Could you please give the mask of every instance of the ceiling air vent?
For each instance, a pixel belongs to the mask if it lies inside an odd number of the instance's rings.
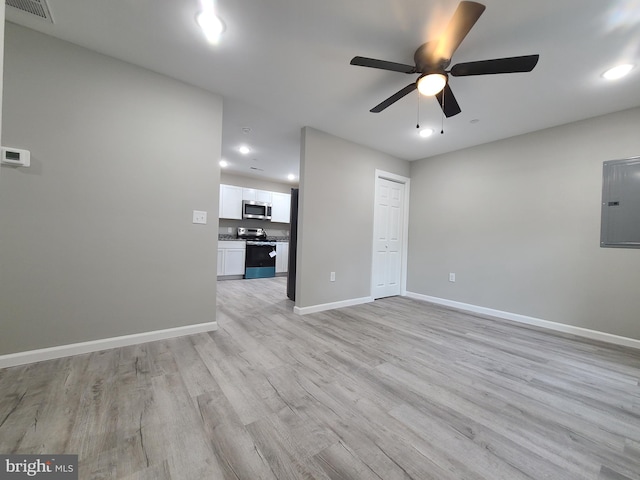
[[[32,15],[36,16],[41,19],[47,20],[53,24],[53,20],[49,9],[45,0],[6,0],[6,5],[17,9]]]

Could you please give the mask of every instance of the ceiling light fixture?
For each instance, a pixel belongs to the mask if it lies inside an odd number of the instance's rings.
[[[434,132],[433,129],[427,128],[420,130],[419,134],[422,138],[426,138],[431,136]]]
[[[201,0],[202,10],[196,17],[196,21],[201,28],[208,41],[213,44],[217,44],[222,34],[225,30],[225,25],[221,19],[215,14],[212,0]]]
[[[605,71],[602,75],[605,79],[612,80],[619,79],[627,75],[634,68],[634,64],[622,64]]]
[[[441,74],[430,74],[419,78],[417,82],[417,87],[420,93],[425,96],[433,96],[440,92],[445,87],[447,80],[445,75]]]
[[[238,150],[241,154],[246,155],[250,153],[251,151],[251,150],[248,146],[244,145],[243,145],[239,147]]]
[[[228,162],[224,160],[220,160],[219,164],[220,166],[220,167],[224,168],[228,166]]]
[[[295,175],[293,174],[289,174],[287,177],[289,181],[291,181],[295,180]]]

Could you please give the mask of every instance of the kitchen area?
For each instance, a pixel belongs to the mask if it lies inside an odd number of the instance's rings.
[[[220,187],[217,274],[218,280],[229,280],[266,278],[278,276],[289,277],[296,272],[289,271],[290,255],[295,256],[295,252],[290,249],[290,241],[295,235],[291,227],[292,197],[291,185],[262,182],[238,176],[222,175]],[[293,209],[295,219],[297,214],[295,200]],[[293,189],[294,199],[297,200],[297,189]],[[296,284],[292,278],[288,278],[288,283]]]

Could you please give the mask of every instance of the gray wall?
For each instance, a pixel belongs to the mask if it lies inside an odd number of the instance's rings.
[[[5,3],[3,0],[0,4],[0,139],[1,141],[2,116],[1,112],[2,102],[3,82],[3,78],[4,52],[5,11]],[[0,170],[0,176],[2,173]]]
[[[291,188],[299,186],[297,182],[293,182],[289,184],[277,182],[251,177],[228,173],[221,170],[220,175],[220,183],[224,184],[269,191],[284,193],[290,193]]]
[[[1,354],[149,331],[215,321],[218,190],[222,102],[219,97],[177,81],[15,25],[6,24],[3,143],[32,150],[31,169],[3,168],[0,187],[0,317],[2,321]],[[209,223],[205,226],[192,224],[192,209],[209,211]]]
[[[299,210],[298,271],[296,286],[296,306],[305,307],[370,296],[371,292],[371,278],[375,174],[376,168],[408,177],[410,168],[408,162],[305,126],[302,132],[300,190]],[[336,272],[336,282],[329,281],[331,271]]]
[[[640,339],[640,250],[599,248],[603,161],[640,155],[640,108],[626,111],[508,139],[412,163],[408,291],[634,338]],[[448,282],[448,272],[456,272],[456,283]]]

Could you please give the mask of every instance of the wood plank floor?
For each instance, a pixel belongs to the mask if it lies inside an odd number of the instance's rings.
[[[640,480],[640,352],[500,321],[477,317],[405,298],[390,298],[359,306],[304,316],[293,315],[291,302],[285,298],[285,278],[218,282],[219,331],[0,370],[0,453],[79,453],[81,479],[364,479],[467,480],[572,479]]]

